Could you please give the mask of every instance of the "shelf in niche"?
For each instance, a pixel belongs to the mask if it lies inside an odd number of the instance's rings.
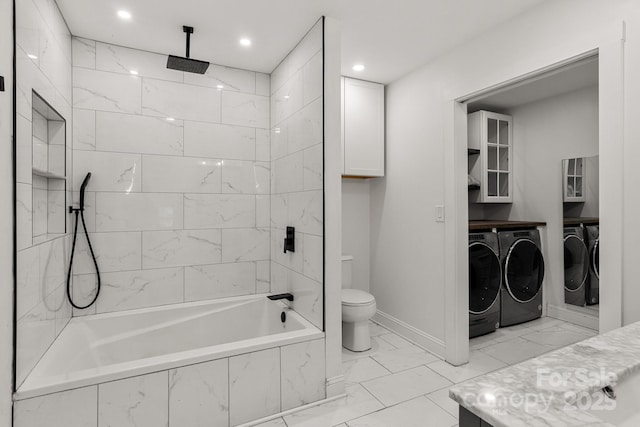
[[[470,184],[472,185],[468,185],[468,190],[470,191],[474,190],[478,190],[480,189],[480,185],[476,184]]]
[[[478,149],[476,149],[468,148],[468,154],[469,156],[473,155],[477,155],[480,154],[480,150]]]
[[[66,176],[61,175],[46,171],[41,170],[36,168],[32,168],[32,174],[46,178],[55,179],[66,180]]]
[[[67,180],[66,157],[67,153],[66,120],[49,103],[36,92],[32,90],[32,162],[31,167],[33,180],[32,193],[32,236],[34,245],[59,238],[65,235],[67,230],[66,212],[65,208],[67,204]]]

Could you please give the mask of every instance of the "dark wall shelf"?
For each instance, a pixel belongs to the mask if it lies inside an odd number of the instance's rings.
[[[536,221],[517,221],[495,220],[469,220],[469,230],[477,231],[482,230],[489,230],[496,229],[500,230],[511,229],[523,229],[534,228],[542,226],[546,226],[546,222]]]
[[[578,225],[582,224],[589,225],[598,224],[599,222],[599,218],[597,217],[565,217],[567,218],[563,218],[563,224],[566,225]]]
[[[480,150],[478,149],[474,149],[468,148],[468,155],[475,155],[480,154]]]

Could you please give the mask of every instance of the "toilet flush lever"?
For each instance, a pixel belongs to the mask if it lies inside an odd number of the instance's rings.
[[[287,226],[286,229],[286,236],[284,240],[284,254],[288,251],[293,252],[295,252],[295,243],[294,236],[295,228],[293,227]]]

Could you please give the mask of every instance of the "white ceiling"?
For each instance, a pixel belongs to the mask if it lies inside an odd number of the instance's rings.
[[[270,73],[321,15],[337,19],[342,25],[342,74],[383,83],[389,83],[450,49],[546,0],[270,0],[56,0],[73,35],[154,52],[185,56],[185,40],[182,26],[187,24],[196,28],[191,41],[191,57],[229,66]],[[133,16],[130,21],[123,21],[115,15],[119,9],[128,10]],[[237,41],[242,37],[250,37],[254,43],[250,48],[242,48]],[[366,70],[357,74],[350,69],[354,63],[364,63]]]

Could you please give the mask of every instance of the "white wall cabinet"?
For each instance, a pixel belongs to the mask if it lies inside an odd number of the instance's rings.
[[[511,116],[485,111],[479,111],[468,115],[468,148],[469,174],[474,181],[480,184],[479,188],[469,187],[470,201],[480,203],[511,203],[513,199],[513,169],[512,120]]]
[[[384,85],[350,78],[342,77],[342,132],[343,176],[360,177],[379,177],[384,176]]]
[[[586,202],[585,191],[585,186],[586,166],[584,158],[581,157],[563,160],[563,202]]]

